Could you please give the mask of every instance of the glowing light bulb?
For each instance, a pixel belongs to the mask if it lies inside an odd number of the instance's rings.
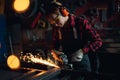
[[[13,5],[14,10],[19,13],[23,13],[24,12],[29,8],[30,4],[30,0],[14,0]]]
[[[7,64],[9,68],[15,70],[20,68],[20,61],[18,57],[14,55],[10,55],[7,59]]]

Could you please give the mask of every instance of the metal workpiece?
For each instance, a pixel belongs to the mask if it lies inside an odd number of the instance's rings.
[[[29,80],[54,80],[55,77],[56,79],[58,75],[59,76],[61,72],[61,69],[59,68],[54,68],[52,69],[51,69],[42,74],[40,73],[37,74],[31,77]]]
[[[1,80],[50,80],[55,79],[53,78],[57,76],[61,73],[61,69],[57,68],[52,68],[48,70],[43,70],[31,68],[21,68],[18,70],[12,70],[8,69],[4,70],[3,69],[1,70],[0,68],[0,76]]]

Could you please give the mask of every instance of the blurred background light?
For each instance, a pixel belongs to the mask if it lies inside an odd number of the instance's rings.
[[[28,9],[30,5],[30,0],[14,0],[13,5],[14,10],[18,13],[23,13],[28,10]]]

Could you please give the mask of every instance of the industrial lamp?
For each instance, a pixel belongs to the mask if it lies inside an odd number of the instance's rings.
[[[30,6],[30,0],[14,0],[13,3],[13,9],[18,13],[23,13],[27,11]]]

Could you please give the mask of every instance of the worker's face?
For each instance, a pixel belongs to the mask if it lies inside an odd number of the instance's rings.
[[[50,15],[49,16],[48,20],[50,24],[51,24],[58,27],[63,27],[66,22],[68,18],[68,15],[67,17],[61,16],[63,15],[59,12],[60,13],[54,13]]]

